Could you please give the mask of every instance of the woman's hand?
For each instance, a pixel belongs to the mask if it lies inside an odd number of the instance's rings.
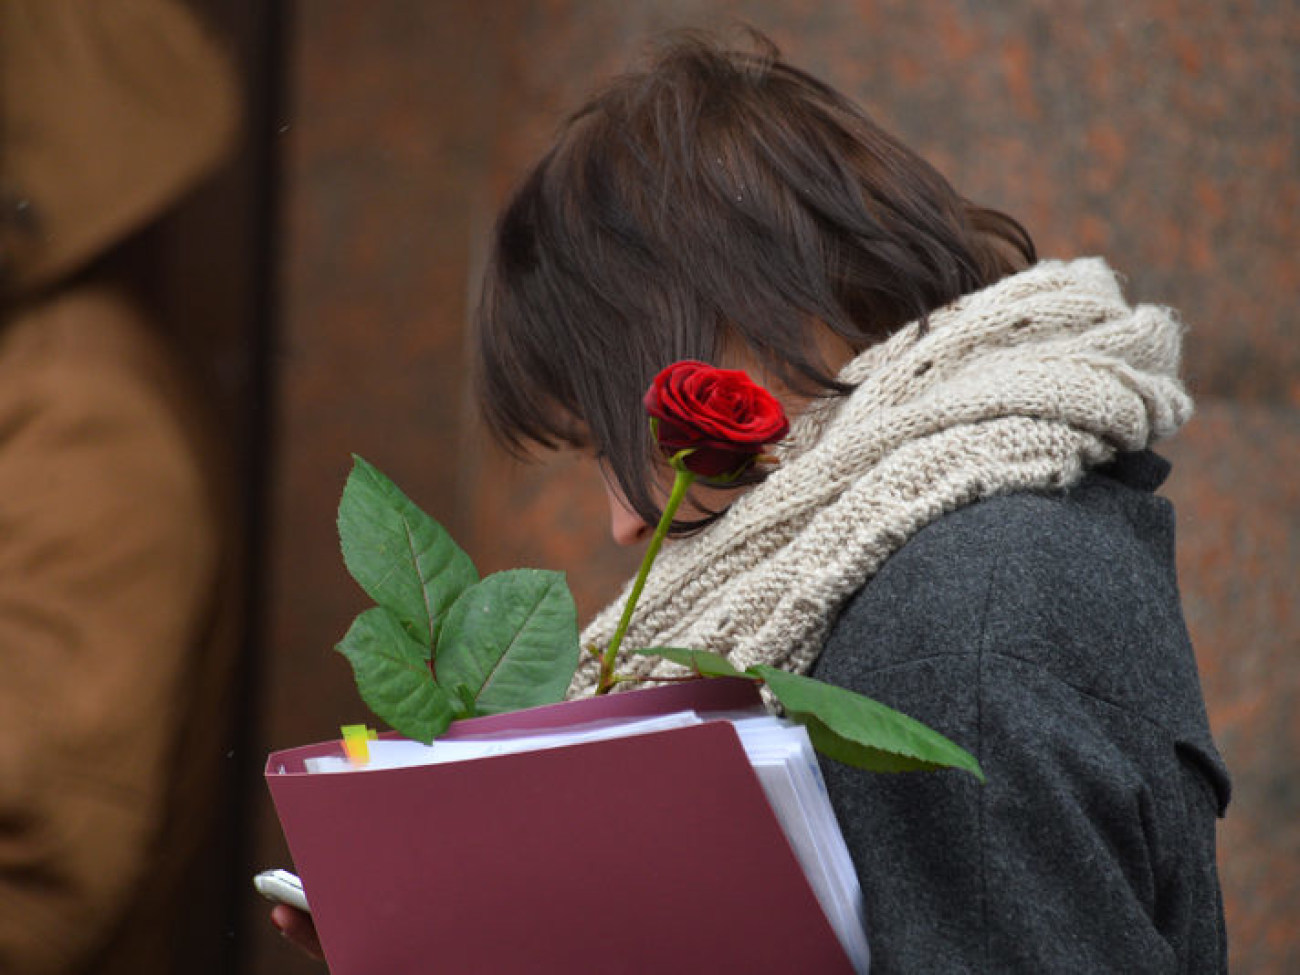
[[[323,960],[324,956],[317,933],[310,915],[284,904],[278,904],[272,910],[270,916],[272,922],[280,931],[282,935],[311,957]]]

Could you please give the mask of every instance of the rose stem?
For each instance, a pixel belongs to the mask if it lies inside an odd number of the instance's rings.
[[[615,683],[613,671],[618,651],[653,563],[673,521],[676,512],[695,477],[694,473],[682,467],[677,467],[673,485],[659,522],[650,541],[615,633],[604,653],[601,666],[601,671],[596,693],[601,694],[607,693]]]

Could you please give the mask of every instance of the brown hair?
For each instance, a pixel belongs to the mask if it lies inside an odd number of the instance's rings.
[[[965,294],[985,287],[1036,260],[1032,240],[1012,217],[968,203],[925,161],[874,123],[842,94],[781,60],[772,42],[754,34],[756,51],[729,50],[701,35],[675,35],[646,69],[620,76],[566,121],[556,142],[507,203],[494,234],[478,314],[478,383],[483,412],[494,435],[518,454],[529,445],[590,447],[600,454],[631,505],[652,524],[659,514],[649,490],[655,458],[640,397],[658,370],[684,357],[716,362],[725,343],[742,342],[787,387],[808,394],[846,394],[817,355],[813,323],[822,323],[858,350]]]

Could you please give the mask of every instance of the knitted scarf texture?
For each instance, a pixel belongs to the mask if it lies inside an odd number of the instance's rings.
[[[1063,490],[1118,452],[1140,450],[1177,430],[1191,415],[1192,403],[1178,378],[1182,327],[1168,308],[1126,303],[1115,273],[1099,258],[1042,262],[932,313],[925,328],[914,322],[849,362],[839,377],[856,387],[849,396],[816,400],[793,420],[790,436],[775,449],[780,466],[703,532],[664,546],[650,574],[624,642],[624,647],[690,647],[723,653],[740,669],[762,663],[805,674],[811,667],[841,606],[919,529],[959,507],[1000,493]],[[582,634],[582,646],[606,646],[614,633],[627,590],[597,615]],[[649,677],[681,676],[685,670],[658,658],[621,655],[618,672]],[[572,682],[571,697],[594,689],[597,668],[587,659]]]

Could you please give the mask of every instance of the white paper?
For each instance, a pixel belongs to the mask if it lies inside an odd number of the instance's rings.
[[[700,718],[693,710],[652,717],[610,721],[573,726],[517,737],[488,737],[472,739],[436,740],[430,745],[407,739],[381,739],[368,741],[369,761],[363,766],[354,765],[344,755],[329,755],[306,759],[304,765],[309,773],[338,772],[359,772],[438,764],[511,754],[674,729],[702,723]]]

